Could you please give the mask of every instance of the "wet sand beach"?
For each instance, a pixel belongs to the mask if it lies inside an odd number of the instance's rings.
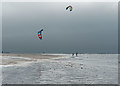
[[[17,64],[21,62],[23,62],[21,63],[25,62],[38,61],[42,59],[48,59],[53,58],[62,57],[59,55],[45,54],[37,54],[39,53],[35,54],[22,54],[8,53],[3,53],[1,59],[0,65],[4,65]]]
[[[43,54],[45,55],[35,54],[23,54],[25,55],[19,54],[3,54],[3,64],[0,70],[2,70],[2,83],[5,84],[117,84],[118,82],[118,55],[116,54],[80,54],[76,57],[77,56],[71,56],[71,54],[61,55],[53,54],[55,55]]]

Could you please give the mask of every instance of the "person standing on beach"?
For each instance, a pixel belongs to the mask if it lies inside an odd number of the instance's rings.
[[[72,56],[74,56],[74,53],[72,53]]]
[[[78,53],[76,51],[76,56],[78,56]]]

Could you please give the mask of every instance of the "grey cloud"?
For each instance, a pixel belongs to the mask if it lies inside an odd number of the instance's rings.
[[[79,52],[84,53],[82,52],[93,53],[98,53],[102,52],[115,53],[117,52],[118,36],[118,27],[117,18],[118,20],[117,13],[117,3],[109,3],[105,2],[101,3],[90,3],[92,2],[84,3],[58,3],[54,2],[54,3],[50,2],[44,3],[43,2],[39,3],[12,3],[6,2],[8,3],[3,3],[3,49],[4,51],[17,52],[41,52],[64,53]],[[43,35],[43,39],[44,40],[40,41],[37,36],[37,31],[39,31],[41,27],[42,28],[44,29]],[[65,10],[66,5],[72,5],[73,7],[73,11],[71,12]]]

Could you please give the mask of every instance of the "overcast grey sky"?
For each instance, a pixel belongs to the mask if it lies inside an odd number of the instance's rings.
[[[10,52],[28,52],[32,53],[36,52],[59,53],[70,53],[74,52],[85,53],[117,53],[118,47],[118,10],[117,3],[109,2],[74,2],[69,3],[63,2],[16,2],[18,3],[12,2],[5,2],[7,3],[3,3],[2,12],[3,18],[2,22],[3,28],[2,34],[3,38],[3,51]],[[43,35],[43,40],[39,40],[37,36],[37,32],[41,29],[39,28],[44,28]],[[70,11],[65,9],[67,5],[71,5],[73,7],[73,11],[71,13]]]

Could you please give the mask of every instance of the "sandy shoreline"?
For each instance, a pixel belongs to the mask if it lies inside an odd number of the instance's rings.
[[[0,65],[9,65],[18,64],[22,62],[23,64],[25,62],[38,61],[42,59],[48,59],[53,58],[62,57],[62,55],[58,55],[46,54],[22,54],[8,53],[3,53],[1,57],[1,60]]]
[[[29,61],[27,60],[31,60],[32,56],[28,58],[29,57],[16,57],[11,59],[15,62],[17,62],[17,61],[14,60],[18,60],[17,65],[16,63],[12,65],[12,63],[9,63],[9,65],[3,65],[1,71],[2,69],[2,83],[5,84],[117,84],[118,82],[118,55],[116,54],[80,54],[76,57],[77,56],[72,57],[70,53],[69,55],[65,54],[67,55],[65,56],[60,55],[60,58],[58,57],[53,58],[51,54],[51,59],[36,59],[36,61]],[[6,59],[2,59],[8,61],[9,57],[5,56]],[[20,59],[25,60],[27,61],[19,61]],[[38,55],[38,57],[40,56],[41,58],[41,55]],[[48,58],[49,56],[47,55],[46,57]],[[33,55],[36,56],[37,58],[37,55]],[[56,53],[55,55],[57,55]]]

